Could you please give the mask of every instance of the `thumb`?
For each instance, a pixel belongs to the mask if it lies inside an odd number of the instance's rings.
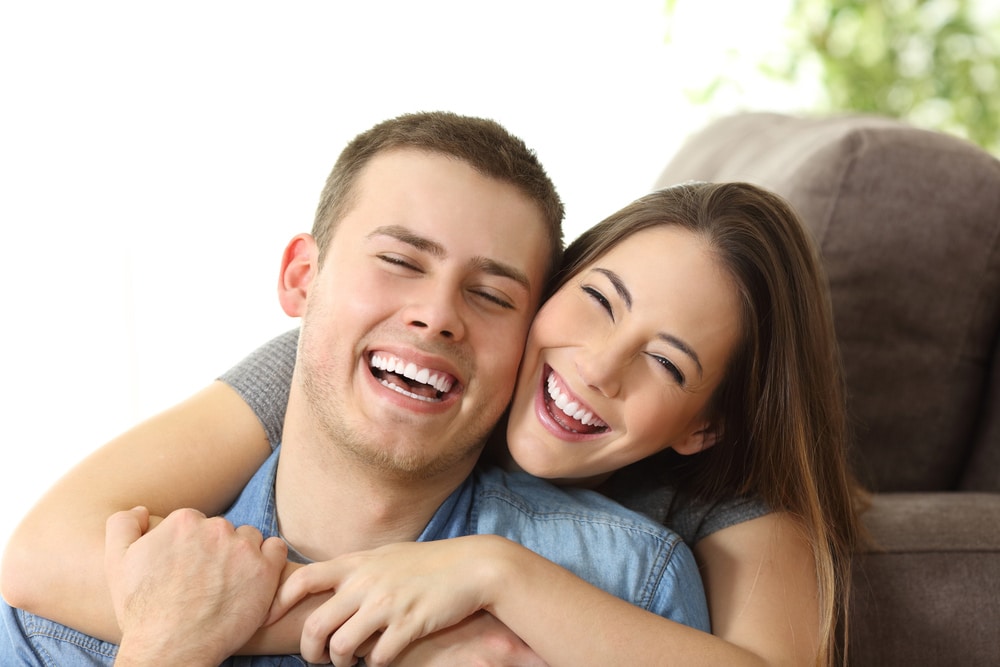
[[[303,583],[304,573],[311,566],[288,563],[287,567],[290,571],[279,584],[275,593],[269,613],[264,625],[270,625],[284,616],[298,602],[308,595],[309,591],[308,584]]]
[[[261,548],[262,553],[267,561],[280,572],[285,563],[288,553],[287,544],[279,537],[270,537],[263,541]]]
[[[148,530],[150,516],[147,508],[140,506],[130,510],[117,512],[107,519],[106,523],[105,544],[105,560],[106,570],[119,563],[128,548]]]

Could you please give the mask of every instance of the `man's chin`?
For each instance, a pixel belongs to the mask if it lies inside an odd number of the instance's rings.
[[[426,480],[444,474],[451,475],[457,470],[467,467],[471,470],[482,449],[482,443],[440,451],[433,451],[443,442],[448,442],[440,438],[424,441],[412,438],[401,440],[390,438],[377,439],[365,445],[349,447],[354,458],[360,463],[383,475],[402,481],[417,481]]]

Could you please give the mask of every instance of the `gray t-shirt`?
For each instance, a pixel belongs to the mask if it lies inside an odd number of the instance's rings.
[[[767,505],[757,497],[731,497],[707,501],[683,492],[673,480],[670,467],[666,462],[671,452],[664,452],[631,465],[615,474],[600,490],[623,505],[659,521],[677,533],[690,545],[720,529],[762,516],[769,512]],[[294,329],[276,337],[254,351],[219,378],[236,390],[255,412],[264,427],[273,450],[280,443],[282,429],[297,349],[298,330]]]

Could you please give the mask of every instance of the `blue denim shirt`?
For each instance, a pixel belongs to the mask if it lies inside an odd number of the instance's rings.
[[[427,541],[474,534],[497,534],[518,542],[599,587],[638,606],[681,623],[709,631],[709,619],[703,588],[692,553],[676,534],[649,519],[625,509],[597,493],[578,489],[561,489],[525,474],[492,469],[475,471],[439,508],[417,541]],[[113,664],[116,647],[53,622],[3,604],[0,615],[9,640],[0,642],[0,666],[29,665],[64,666]],[[274,486],[279,447],[253,477],[232,507],[224,515],[235,525],[254,525],[265,537],[278,535]],[[230,659],[225,665],[305,665],[297,655]]]

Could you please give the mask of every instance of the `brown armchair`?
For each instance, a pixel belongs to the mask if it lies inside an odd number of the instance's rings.
[[[657,187],[690,180],[753,182],[780,193],[796,207],[818,243],[830,281],[836,326],[846,373],[849,407],[855,439],[852,455],[859,476],[876,494],[864,519],[876,543],[858,558],[851,618],[850,664],[859,666],[1000,665],[1000,161],[965,141],[882,118],[857,116],[811,118],[765,113],[744,113],[717,120],[689,139],[661,174]]]

